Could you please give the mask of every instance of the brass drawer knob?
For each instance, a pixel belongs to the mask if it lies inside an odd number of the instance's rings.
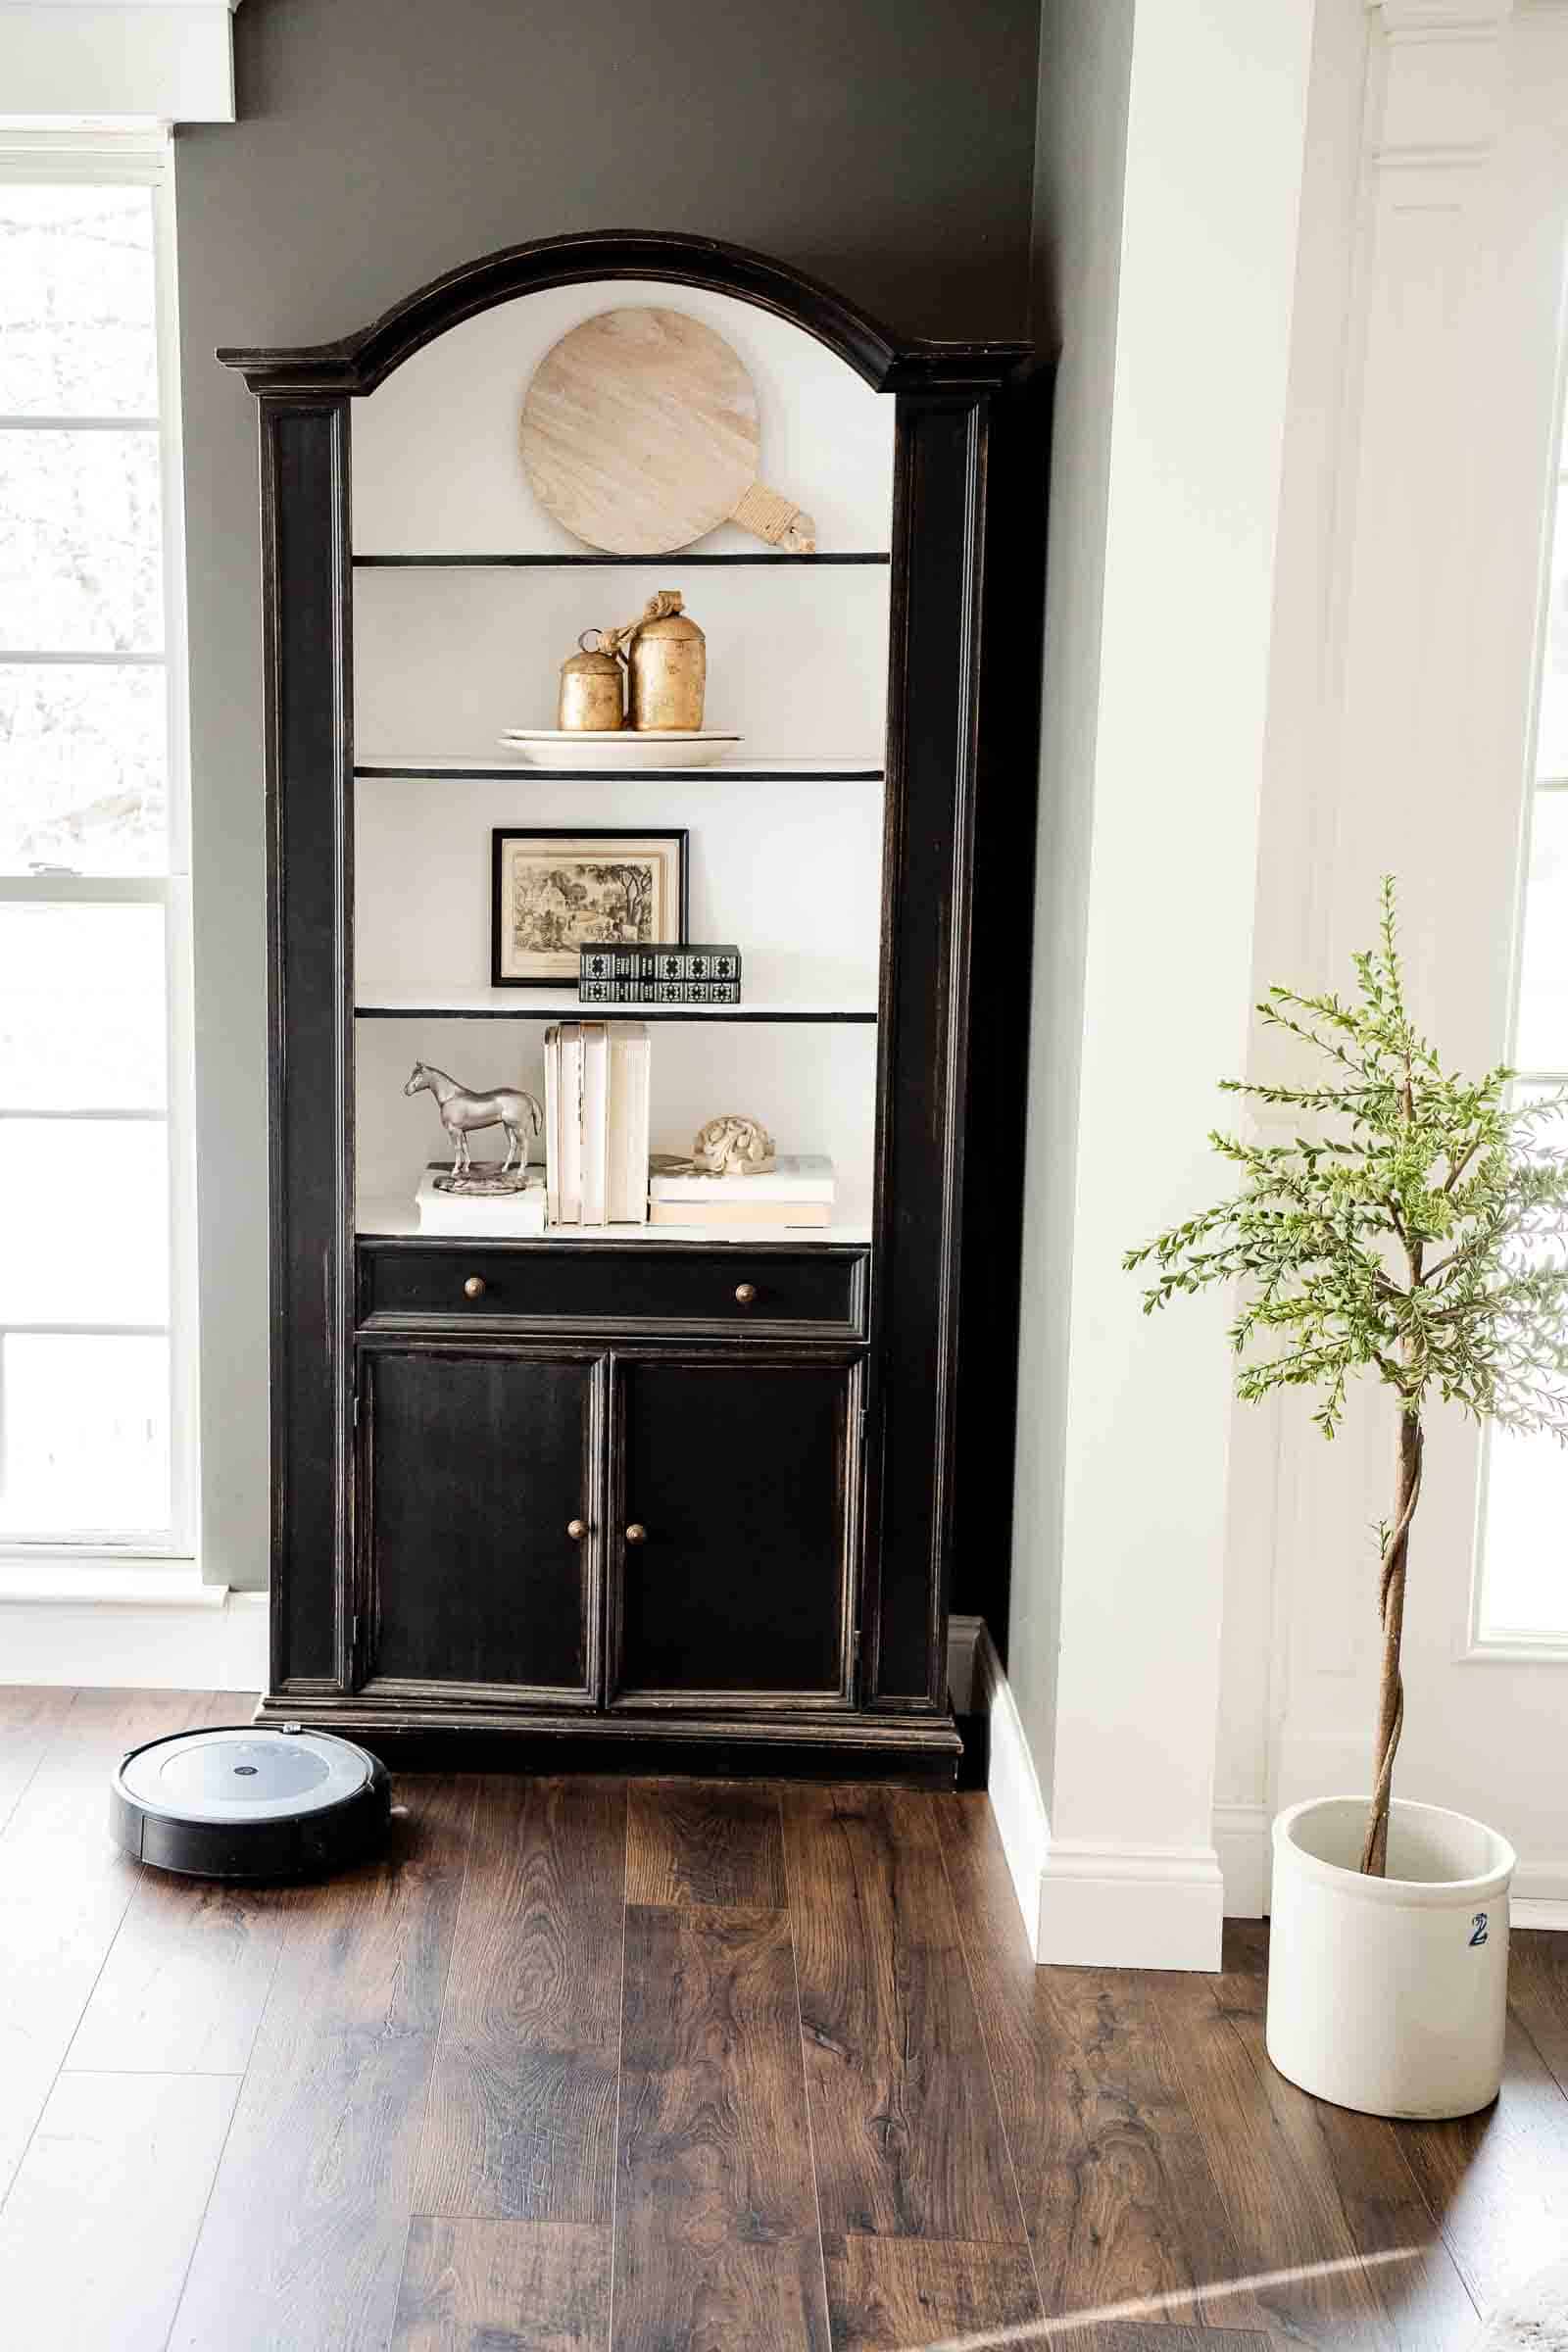
[[[486,1284],[483,1277],[473,1273],[466,1279],[463,1286],[465,1296],[470,1299],[477,1299],[485,1294]]]
[[[582,1519],[573,1517],[567,1524],[567,1535],[574,1542],[581,1541],[587,1533],[587,1525]]]
[[[624,1531],[626,1544],[639,1544],[647,1540],[647,1528],[640,1523],[631,1522]]]
[[[743,1306],[748,1306],[755,1302],[758,1295],[755,1284],[743,1282],[736,1289],[734,1295],[736,1302]]]

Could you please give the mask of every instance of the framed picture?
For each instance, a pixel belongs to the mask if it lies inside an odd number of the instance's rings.
[[[688,919],[687,836],[686,830],[628,831],[612,828],[510,830],[493,830],[491,978],[494,986],[577,986],[580,943],[611,941],[632,944],[686,940]]]

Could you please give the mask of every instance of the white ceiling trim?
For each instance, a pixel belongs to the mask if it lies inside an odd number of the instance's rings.
[[[231,122],[235,118],[230,17],[239,0],[0,0],[0,122],[13,125],[82,119],[120,122]]]

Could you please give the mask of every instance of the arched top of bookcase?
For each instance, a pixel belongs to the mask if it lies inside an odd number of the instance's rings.
[[[599,280],[641,279],[704,289],[756,305],[813,335],[878,392],[980,390],[1002,382],[1027,356],[1028,346],[1007,342],[965,343],[899,338],[879,320],[824,284],[760,253],[709,239],[645,231],[608,231],[546,238],[506,248],[445,273],[390,309],[371,324],[335,342],[295,348],[220,348],[218,360],[243,373],[253,392],[270,395],[364,395],[371,392],[404,362],[448,330],[491,308],[545,289]]]

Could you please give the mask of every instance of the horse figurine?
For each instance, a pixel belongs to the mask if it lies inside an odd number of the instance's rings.
[[[454,1160],[449,1180],[454,1184],[470,1173],[471,1161],[468,1138],[471,1133],[501,1124],[507,1136],[507,1153],[496,1174],[504,1177],[515,1171],[519,1179],[527,1166],[528,1134],[539,1135],[543,1124],[543,1112],[537,1098],[519,1090],[505,1089],[482,1095],[472,1094],[447,1073],[417,1060],[403,1091],[407,1098],[425,1091],[434,1097],[442,1123],[454,1147]]]

